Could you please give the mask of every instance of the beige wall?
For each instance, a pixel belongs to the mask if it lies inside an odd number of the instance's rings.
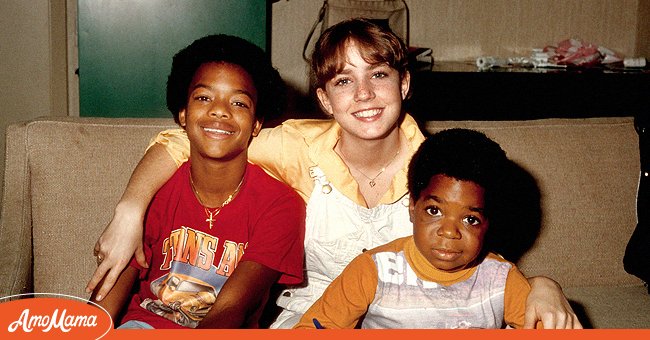
[[[637,0],[590,0],[574,1],[552,0],[501,0],[481,1],[477,0],[465,1],[463,6],[458,6],[458,1],[448,1],[411,1],[412,27],[418,27],[412,33],[412,42],[416,45],[426,45],[435,48],[437,59],[446,60],[463,59],[467,57],[474,58],[480,55],[496,55],[500,56],[529,55],[532,48],[556,43],[565,38],[576,37],[628,54],[634,54],[636,36]]]
[[[6,126],[14,122],[46,115],[67,115],[66,63],[65,2],[61,0],[57,1],[39,0],[26,1],[20,0],[1,0],[0,5],[0,104],[0,171],[4,177],[5,132]]]
[[[432,47],[435,60],[472,60],[481,55],[491,55],[507,57],[528,55],[532,48],[539,48],[573,37],[607,47],[626,56],[650,56],[650,0],[421,0],[406,0],[410,13],[410,45]],[[273,4],[272,45],[273,61],[289,83],[305,94],[308,88],[305,65],[301,57],[302,47],[307,34],[316,17],[322,2],[315,0],[281,0]]]
[[[612,49],[626,56],[650,56],[650,0],[406,0],[410,10],[410,45],[431,47],[436,60],[470,60],[480,55],[493,55],[504,56],[527,55],[532,48],[552,44],[569,37],[577,37]],[[4,174],[4,130],[9,123],[46,115],[64,115],[77,112],[72,99],[68,110],[67,63],[67,40],[75,22],[66,22],[66,13],[76,0],[0,0],[0,134],[0,174]],[[306,64],[302,60],[301,53],[304,40],[316,17],[322,0],[279,0],[272,5],[272,59],[284,78],[293,89],[297,99],[307,99],[308,80]],[[73,80],[70,86],[75,92]]]

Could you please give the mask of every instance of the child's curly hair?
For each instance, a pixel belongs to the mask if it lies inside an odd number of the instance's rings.
[[[431,178],[436,175],[444,175],[458,180],[474,182],[484,188],[486,193],[492,190],[498,189],[507,166],[509,163],[505,153],[498,144],[480,132],[466,129],[450,129],[433,134],[422,143],[410,162],[408,174],[408,185],[411,196],[415,201],[420,197],[421,193],[429,184]]]
[[[473,182],[484,189],[485,213],[490,222],[484,245],[484,251],[495,251],[501,253],[505,252],[501,240],[509,227],[506,216],[511,205],[510,185],[507,181],[508,174],[512,173],[512,162],[507,158],[504,150],[495,142],[480,132],[472,130],[456,128],[442,131],[431,135],[423,142],[409,164],[408,175],[408,189],[413,200],[418,201],[424,189],[428,187],[432,177],[436,175],[443,175],[457,180]]]
[[[171,72],[168,77],[166,98],[167,102],[167,107],[173,115],[176,122],[179,123],[179,111],[186,107],[187,103],[189,86],[196,71],[202,64],[212,62],[224,62],[240,66],[249,73],[253,80],[258,95],[256,113],[256,117],[261,120],[270,120],[282,114],[286,106],[286,87],[278,72],[271,64],[270,57],[259,47],[244,39],[229,35],[219,34],[206,36],[197,40],[177,53],[173,58]]]

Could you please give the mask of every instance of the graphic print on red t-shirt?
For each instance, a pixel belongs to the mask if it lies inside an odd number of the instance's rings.
[[[145,298],[140,306],[156,314],[185,327],[195,328],[208,312],[210,308],[214,303],[221,288],[236,266],[241,258],[247,245],[227,240],[223,242],[223,251],[217,266],[214,265],[216,247],[219,243],[219,238],[187,227],[183,227],[172,231],[170,236],[163,241],[161,253],[165,256],[159,270],[170,271],[166,274],[150,282],[150,290],[158,299]]]

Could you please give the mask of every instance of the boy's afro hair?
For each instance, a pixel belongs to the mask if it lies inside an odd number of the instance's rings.
[[[229,35],[219,34],[202,37],[177,53],[173,58],[171,72],[168,77],[166,99],[168,108],[174,116],[174,120],[178,123],[179,111],[186,107],[189,87],[196,71],[202,64],[212,62],[224,62],[237,65],[247,71],[252,78],[258,94],[256,117],[262,120],[271,120],[282,114],[286,106],[286,88],[277,70],[273,67],[269,56],[258,46],[244,39]]]
[[[435,175],[443,175],[460,180],[473,182],[481,186],[488,192],[498,187],[501,179],[509,163],[505,153],[498,144],[480,132],[466,129],[450,129],[433,134],[424,141],[414,155],[409,165],[408,176],[408,186],[411,197],[415,200],[419,198],[422,192],[429,184],[431,178]]]

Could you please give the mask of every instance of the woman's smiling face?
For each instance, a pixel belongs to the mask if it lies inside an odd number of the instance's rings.
[[[376,139],[384,137],[394,129],[401,114],[402,102],[408,92],[410,78],[408,74],[402,78],[397,70],[384,63],[371,64],[364,60],[362,53],[354,42],[354,40],[347,43],[343,69],[325,84],[325,89],[317,88],[317,95],[325,111],[333,116],[345,132],[362,139]]]

